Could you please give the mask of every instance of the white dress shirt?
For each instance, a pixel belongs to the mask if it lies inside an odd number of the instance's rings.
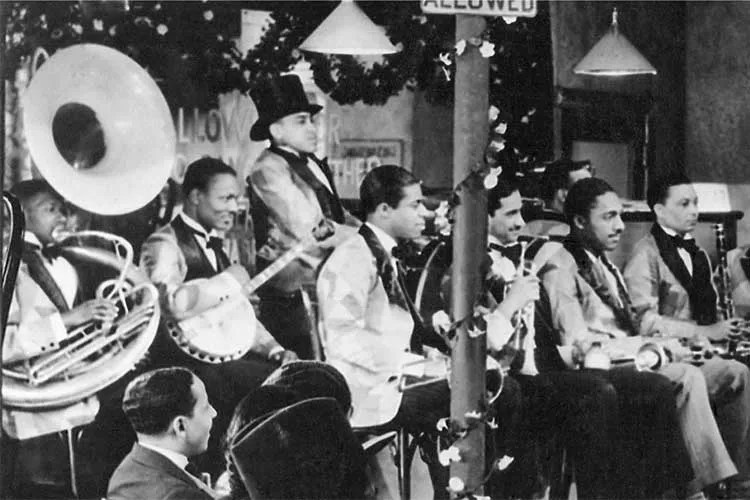
[[[217,260],[215,252],[210,248],[208,246],[209,238],[214,237],[220,238],[223,236],[213,228],[210,232],[206,232],[205,228],[193,218],[192,218],[183,212],[177,216],[182,218],[186,225],[194,231],[194,235],[202,251],[215,270],[217,270]]]
[[[308,157],[307,160],[307,166],[315,176],[329,191],[329,192],[333,193],[333,190],[327,178],[320,167],[313,159]],[[279,148],[296,155],[299,156],[299,153],[291,149],[281,146]]]
[[[71,263],[63,257],[55,257],[51,262],[44,257],[42,260],[46,268],[60,289],[67,304],[72,308],[77,294],[79,283],[77,272]],[[40,247],[44,247],[36,235],[29,231],[25,231],[24,240],[29,243]]]
[[[692,259],[689,253],[685,248],[681,247],[677,247],[678,254],[684,263],[686,268],[692,277],[693,271],[693,266]],[[677,236],[677,232],[660,224],[661,229],[668,235],[671,237]],[[692,240],[694,236],[687,234],[683,236],[685,240]]]
[[[140,445],[164,456],[176,465],[180,469],[184,470],[188,463],[188,458],[184,455],[177,452],[148,443],[140,441],[139,442]]]

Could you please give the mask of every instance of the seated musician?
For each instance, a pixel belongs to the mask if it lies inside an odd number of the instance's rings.
[[[114,320],[118,310],[112,301],[97,299],[81,302],[79,291],[79,274],[65,255],[64,249],[56,245],[53,232],[66,228],[68,220],[62,197],[44,180],[37,179],[18,182],[11,191],[20,201],[25,217],[25,228],[22,257],[9,312],[3,347],[3,363],[7,364],[26,360],[57,349],[72,329],[91,320],[105,322]],[[15,461],[20,464],[16,471],[15,484],[23,483],[25,455],[27,451],[45,459],[66,459],[48,449],[47,453],[42,452],[43,440],[33,439],[46,434],[85,424],[93,420],[99,410],[99,400],[95,395],[67,408],[39,411],[27,411],[3,408],[3,428],[7,435],[28,441],[20,449]],[[44,466],[47,472],[60,468],[55,466]]]
[[[561,159],[553,162],[546,167],[541,180],[541,195],[545,210],[546,209],[563,215],[564,204],[567,193],[574,183],[581,179],[592,177],[592,169],[589,161],[574,161],[566,159]],[[568,225],[559,221],[541,220],[534,220],[526,226],[525,233],[534,236],[566,236],[570,229]]]
[[[638,320],[631,306],[631,298],[620,272],[607,257],[606,253],[617,248],[624,226],[621,217],[622,205],[613,188],[603,180],[594,178],[578,181],[568,192],[565,204],[565,214],[571,227],[571,233],[564,245],[548,262],[548,269],[542,276],[544,286],[549,296],[552,326],[559,332],[560,352],[571,367],[595,340],[610,348],[623,345],[623,339],[638,334]],[[687,446],[695,477],[687,486],[687,494],[702,495],[701,489],[735,475],[737,471],[722,440],[709,400],[705,379],[698,368],[685,363],[673,362],[661,367],[658,373],[667,377],[675,385],[677,409],[682,435]],[[655,435],[652,441],[643,445],[652,447],[663,442]],[[630,397],[636,398],[637,391],[631,391]],[[620,370],[609,370],[609,377]],[[650,419],[640,425],[652,425]]]
[[[750,314],[750,245],[745,245],[728,251],[727,256],[729,283],[729,290],[736,310],[739,316],[747,318]]]
[[[338,196],[330,169],[326,161],[315,157],[318,133],[314,117],[323,108],[309,102],[298,75],[284,75],[265,82],[250,92],[260,117],[250,130],[250,138],[255,141],[270,140],[271,146],[262,152],[252,167],[248,178],[259,254],[259,265],[264,265],[266,244],[286,250],[303,240],[322,219],[328,220],[335,228],[334,235],[318,248],[309,249],[259,291],[261,299],[259,318],[282,345],[297,352],[304,359],[312,358],[311,336],[312,326],[301,295],[301,286],[314,291],[317,265],[329,254],[331,249],[355,233],[361,222],[344,209]]]
[[[235,267],[242,266],[252,274],[254,263],[250,261],[252,241],[231,245],[219,236],[232,228],[237,207],[238,186],[235,171],[220,160],[206,157],[195,161],[187,167],[182,186],[184,197],[183,211],[167,225],[151,235],[142,246],[140,265],[148,276],[158,287],[163,296],[164,314],[169,315],[174,291],[183,283],[200,278],[210,278],[223,272],[231,273]],[[190,368],[205,382],[211,402],[219,413],[209,447],[209,452],[201,461],[212,474],[219,471],[219,440],[237,403],[251,390],[260,385],[267,375],[279,364],[296,358],[295,352],[284,350],[256,319],[248,317],[248,321],[256,321],[256,340],[249,353],[237,360],[214,364],[199,361],[178,351],[168,338],[159,338],[152,349],[157,365],[179,364]],[[207,285],[199,283],[198,290]],[[232,250],[228,256],[226,249]]]
[[[213,420],[217,413],[210,403],[203,382],[188,369],[176,367],[169,367],[146,372],[135,379],[127,386],[122,403],[122,407],[136,435],[138,441],[114,472],[109,482],[107,498],[111,500],[167,499],[182,500],[211,500],[218,495],[197,477],[195,466],[189,462],[191,458],[206,451]]]
[[[400,392],[390,381],[401,371],[403,364],[419,356],[407,352],[415,326],[413,306],[406,293],[398,262],[391,254],[399,239],[410,240],[419,237],[424,229],[426,213],[420,183],[411,173],[400,167],[389,165],[376,168],[367,174],[360,187],[361,208],[367,219],[355,235],[336,248],[321,270],[318,280],[318,297],[324,332],[324,347],[327,360],[344,375],[352,394],[353,413],[351,419],[352,427],[370,427],[381,426],[385,429],[403,427],[415,435],[424,432],[434,435],[437,421],[450,415],[450,390],[445,380]],[[434,444],[423,451],[431,455],[427,460],[436,498],[447,497],[447,468],[439,465]]]
[[[537,267],[532,265],[531,274],[518,276],[517,272],[524,264],[523,260],[533,262],[530,252],[534,245],[517,242],[525,223],[521,214],[522,198],[514,180],[501,178],[497,186],[488,192],[488,252],[491,259],[492,292],[504,317],[513,318],[514,323],[510,330],[518,329],[524,338],[516,339],[507,335],[509,328],[500,321],[489,321],[489,327],[495,332],[488,332],[488,347],[500,355],[514,343],[521,347],[520,355],[511,366],[510,375],[520,383],[526,403],[527,415],[522,415],[520,431],[527,441],[520,440],[520,447],[529,448],[529,442],[544,444],[557,436],[568,451],[575,465],[578,492],[583,498],[634,497],[657,494],[661,492],[645,485],[676,486],[672,464],[652,462],[655,466],[645,474],[638,468],[636,458],[615,452],[623,448],[628,449],[653,439],[669,439],[670,434],[679,445],[681,438],[678,433],[671,386],[665,378],[651,373],[633,373],[635,377],[652,386],[648,406],[633,407],[634,412],[647,411],[660,417],[661,428],[655,418],[650,428],[629,425],[632,419],[618,416],[618,399],[628,394],[619,379],[609,379],[595,370],[563,370],[544,367],[540,373],[534,361],[534,331],[537,336],[545,334],[541,316],[537,322],[538,328],[533,324],[526,325],[523,318],[514,315],[526,301],[518,300],[530,286],[534,290],[539,308],[547,298],[544,290],[539,290],[539,279],[534,273]],[[623,433],[611,431],[627,426]],[[505,288],[510,282],[514,282],[506,292]]]
[[[671,173],[655,179],[648,187],[647,201],[657,220],[651,231],[636,244],[623,273],[639,323],[640,334],[696,340],[726,341],[736,326],[737,318],[722,318],[717,315],[717,293],[713,285],[711,266],[707,253],[697,246],[691,234],[698,221],[698,197],[688,178],[682,173]],[[705,377],[709,393],[724,441],[739,472],[736,490],[743,487],[750,494],[750,472],[747,461],[750,420],[750,370],[738,361],[722,359],[718,356],[705,361],[700,367]]]

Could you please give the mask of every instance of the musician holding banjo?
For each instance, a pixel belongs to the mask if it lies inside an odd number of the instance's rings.
[[[706,340],[725,341],[738,327],[739,318],[721,317],[717,314],[721,303],[713,283],[710,261],[705,251],[698,246],[691,234],[698,221],[698,198],[690,181],[684,174],[670,173],[657,178],[648,185],[647,201],[656,219],[651,231],[636,244],[624,271],[624,278],[632,299],[632,303],[639,320],[639,330],[642,335],[658,334],[663,337],[687,338],[709,344]],[[750,469],[748,463],[750,420],[750,371],[743,363],[716,356],[703,362],[700,368],[706,379],[709,394],[715,407],[716,418],[726,445],[739,472],[731,485],[734,495],[743,490],[746,497],[750,490]]]
[[[255,318],[246,284],[255,264],[248,259],[252,254],[252,239],[231,246],[232,255],[225,251],[231,247],[221,237],[233,227],[239,189],[234,169],[217,159],[204,157],[187,166],[182,186],[184,198],[183,211],[167,225],[150,236],[143,245],[140,264],[162,294],[163,314],[168,317],[167,325],[172,339],[159,338],[152,350],[157,365],[181,365],[191,369],[204,381],[211,402],[219,414],[214,426],[208,453],[203,461],[205,470],[216,474],[221,463],[219,441],[235,406],[249,391],[259,386],[278,364],[298,358],[295,353],[284,349]],[[212,304],[210,298],[217,290],[220,294]]]
[[[548,269],[542,275],[542,280],[550,300],[550,322],[560,336],[559,352],[569,365],[574,365],[596,340],[613,351],[622,348],[632,341],[638,341],[638,319],[632,307],[631,297],[620,272],[608,258],[606,253],[617,248],[624,226],[621,217],[622,205],[614,189],[602,179],[592,178],[578,181],[569,191],[565,203],[565,214],[571,227],[571,233],[561,249],[552,256],[547,264]],[[687,446],[695,477],[687,486],[687,494],[702,498],[702,489],[735,475],[737,471],[725,446],[712,410],[704,376],[698,368],[687,363],[673,362],[660,367],[658,373],[667,377],[673,384],[676,390],[677,411],[683,438]],[[652,448],[658,441],[645,444]]]

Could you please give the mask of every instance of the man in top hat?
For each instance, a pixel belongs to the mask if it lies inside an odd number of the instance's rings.
[[[303,286],[314,289],[316,268],[332,249],[354,233],[360,222],[344,209],[337,194],[331,172],[326,162],[315,157],[317,142],[317,128],[313,118],[323,107],[309,102],[298,76],[286,75],[262,83],[250,93],[260,115],[250,132],[250,138],[255,141],[270,140],[270,147],[263,151],[251,169],[248,179],[259,254],[259,265],[272,259],[269,254],[277,255],[279,249],[286,250],[310,236],[313,229],[324,219],[330,221],[336,230],[334,236],[316,248],[311,248],[268,283],[260,292],[260,319],[283,346],[294,351],[304,358],[312,357],[310,338],[311,325],[305,309],[301,292]]]

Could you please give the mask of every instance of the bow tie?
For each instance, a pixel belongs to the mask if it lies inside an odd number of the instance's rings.
[[[208,248],[215,251],[216,252],[223,251],[223,239],[218,237],[209,237],[207,241],[207,248]]]
[[[514,265],[518,265],[520,261],[522,247],[520,243],[516,243],[504,246],[493,243],[489,243],[489,249],[494,250],[500,253],[506,258],[512,261]]]
[[[34,251],[40,252],[45,259],[51,263],[55,259],[62,255],[62,250],[60,246],[56,245],[47,245],[43,247],[39,245],[32,243],[27,242],[26,245]]]
[[[694,239],[687,239],[678,235],[674,235],[676,236],[671,236],[671,238],[676,247],[685,249],[688,253],[693,254],[700,250]]]

